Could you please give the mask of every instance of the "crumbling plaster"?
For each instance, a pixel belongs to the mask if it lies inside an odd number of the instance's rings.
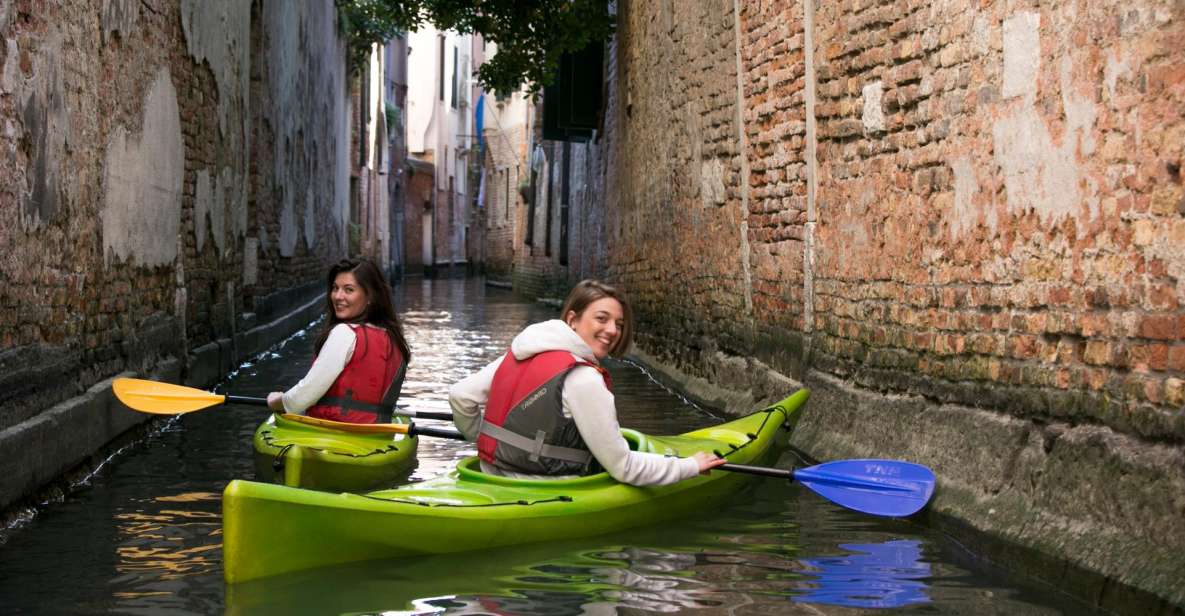
[[[102,36],[104,44],[108,43],[116,32],[125,37],[130,35],[140,15],[140,0],[103,0],[101,11]]]
[[[335,12],[331,4],[265,3],[264,21],[269,41],[268,58],[269,81],[272,87],[268,117],[274,128],[273,180],[280,212],[277,242],[281,256],[295,255],[298,240],[303,236],[306,248],[312,250],[318,240],[318,229],[327,232],[326,240],[345,247],[349,188],[349,106],[344,46],[338,38]],[[311,117],[330,118],[326,121],[309,123]],[[337,50],[336,55],[320,53],[326,49]],[[333,176],[323,173],[324,169],[334,169]]]
[[[247,157],[250,150],[250,130],[248,126],[250,115],[249,87],[250,59],[250,3],[231,0],[184,0],[181,8],[182,26],[186,37],[187,51],[196,62],[208,64],[214,77],[218,92],[217,102],[220,132],[230,154],[217,171],[213,169],[200,169],[196,181],[194,218],[197,250],[201,252],[204,246],[207,228],[212,234],[214,244],[221,253],[228,248],[227,232],[240,239],[247,231]]]
[[[247,135],[249,80],[250,3],[237,0],[183,0],[181,10],[182,24],[189,54],[198,62],[207,62],[214,75],[219,94],[218,101],[219,127],[224,137],[234,142],[238,136],[228,132],[234,117],[240,118],[239,135]]]
[[[142,130],[131,134],[125,126],[117,126],[113,131],[105,153],[105,192],[101,213],[104,254],[120,259],[135,259],[138,264],[146,266],[172,264],[178,254],[182,182],[184,171],[184,151],[176,92],[167,68],[160,68],[144,101]]]
[[[1057,139],[1037,107],[1041,55],[1040,18],[1038,13],[1018,12],[1004,21],[1004,50],[1003,97],[1018,99],[993,126],[993,141],[996,160],[1003,172],[1008,212],[1020,213],[1032,208],[1050,228],[1066,217],[1097,217],[1099,200],[1096,186],[1081,167],[1080,158],[1094,153],[1093,127],[1096,114],[1093,100],[1072,80],[1073,62],[1070,56],[1063,56],[1059,65],[1059,81],[1065,126]],[[1088,229],[1087,225],[1077,225],[1080,236]]]
[[[24,145],[25,164],[15,166],[25,172],[24,186],[19,189],[22,223],[26,229],[35,228],[55,215],[64,202],[71,202],[77,193],[76,186],[63,181],[62,165],[70,148],[70,136],[72,132],[71,110],[67,103],[61,60],[64,43],[63,32],[52,26],[42,41],[34,47],[21,49],[16,40],[10,39],[6,42],[6,62],[0,77],[0,91],[12,93],[18,102],[23,134],[19,138]],[[10,158],[17,155],[15,151],[10,153]]]

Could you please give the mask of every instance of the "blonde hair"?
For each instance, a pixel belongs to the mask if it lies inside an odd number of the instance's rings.
[[[587,279],[578,283],[571,291],[565,301],[561,310],[561,319],[568,323],[568,314],[572,312],[577,319],[590,304],[604,298],[612,298],[619,302],[622,308],[623,316],[623,323],[620,334],[610,347],[609,354],[614,357],[621,357],[628,351],[632,342],[634,327],[632,308],[624,293],[617,288],[596,280]]]

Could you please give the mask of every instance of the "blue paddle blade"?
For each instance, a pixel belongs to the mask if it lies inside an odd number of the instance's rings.
[[[919,464],[892,460],[870,459],[854,459],[830,462],[794,471],[794,479],[825,498],[845,507],[868,514],[889,517],[903,517],[911,515],[924,507],[932,496],[935,485],[935,476],[931,470]]]

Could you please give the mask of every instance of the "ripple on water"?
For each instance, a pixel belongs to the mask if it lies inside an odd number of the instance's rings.
[[[85,485],[17,530],[0,551],[0,612],[30,613],[209,614],[225,611],[230,614],[435,613],[577,614],[614,612],[732,614],[777,613],[845,614],[893,605],[929,613],[1008,614],[1086,613],[1080,605],[1062,606],[1053,598],[967,567],[968,558],[937,533],[907,522],[879,520],[847,512],[794,485],[772,480],[756,481],[723,509],[699,512],[680,522],[580,541],[351,565],[301,572],[224,588],[221,576],[220,494],[230,478],[253,476],[251,434],[267,414],[259,408],[223,407],[183,416],[115,458]],[[413,353],[401,401],[418,410],[447,410],[447,387],[505,352],[513,336],[526,324],[554,317],[555,309],[518,301],[511,292],[486,289],[474,280],[414,280],[398,285],[396,299]],[[636,365],[610,363],[622,425],[653,433],[676,433],[715,423],[713,415],[652,382]],[[219,391],[258,396],[293,385],[307,370],[319,324],[314,324],[268,352],[248,361],[219,386]],[[451,470],[457,459],[476,453],[471,443],[422,438],[413,482]]]

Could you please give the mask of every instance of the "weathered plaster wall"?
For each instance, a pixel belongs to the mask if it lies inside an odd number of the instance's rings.
[[[117,126],[108,142],[104,161],[105,175],[104,180],[105,192],[100,213],[105,254],[112,261],[131,261],[144,266],[171,265],[177,258],[184,162],[183,142],[176,93],[168,69],[162,68],[157,73],[144,101],[144,112],[141,131],[129,135],[126,126]]]
[[[497,102],[493,96],[487,96],[486,106],[495,108],[486,112],[487,118],[484,129],[485,151],[484,165],[486,176],[483,208],[486,246],[484,267],[488,278],[502,282],[509,282],[513,271],[516,249],[520,244],[519,235],[522,202],[518,184],[529,176],[526,146],[526,104],[517,93],[513,99],[505,103]]]
[[[257,174],[254,183],[258,201],[275,205],[256,219],[259,247],[262,253],[274,255],[259,274],[261,283],[285,286],[297,281],[321,277],[322,254],[344,254],[346,243],[346,221],[349,214],[350,104],[343,44],[337,36],[336,13],[331,3],[303,3],[267,2],[261,12],[260,53],[255,56],[259,80],[268,86],[260,93],[257,135],[261,142],[255,146]]]
[[[0,468],[15,469],[0,487],[0,509],[53,478],[142,417],[119,408],[92,388],[121,372],[152,373],[205,385],[238,361],[308,319],[308,300],[318,293],[324,264],[341,256],[347,190],[344,44],[338,39],[333,2],[108,0],[0,2],[0,247],[0,433]],[[75,420],[88,431],[85,437],[52,443],[52,427]],[[285,203],[302,217],[301,226],[280,229]],[[277,238],[303,237],[303,245],[285,252]],[[94,419],[82,415],[104,408]]]
[[[936,468],[943,484],[932,511],[1044,556],[1032,572],[1112,607],[1145,592],[1185,604],[1180,521],[1185,520],[1185,312],[1185,196],[1180,169],[1185,162],[1185,6],[1172,1],[977,3],[960,0],[767,3],[738,0],[718,3],[630,2],[619,5],[620,28],[610,56],[610,97],[597,156],[604,156],[603,213],[584,233],[602,229],[608,247],[605,274],[630,289],[642,320],[640,348],[716,402],[741,410],[771,394],[787,374],[815,388],[797,443],[823,458],[881,455],[914,459]],[[1080,576],[1076,566],[1122,582]]]

